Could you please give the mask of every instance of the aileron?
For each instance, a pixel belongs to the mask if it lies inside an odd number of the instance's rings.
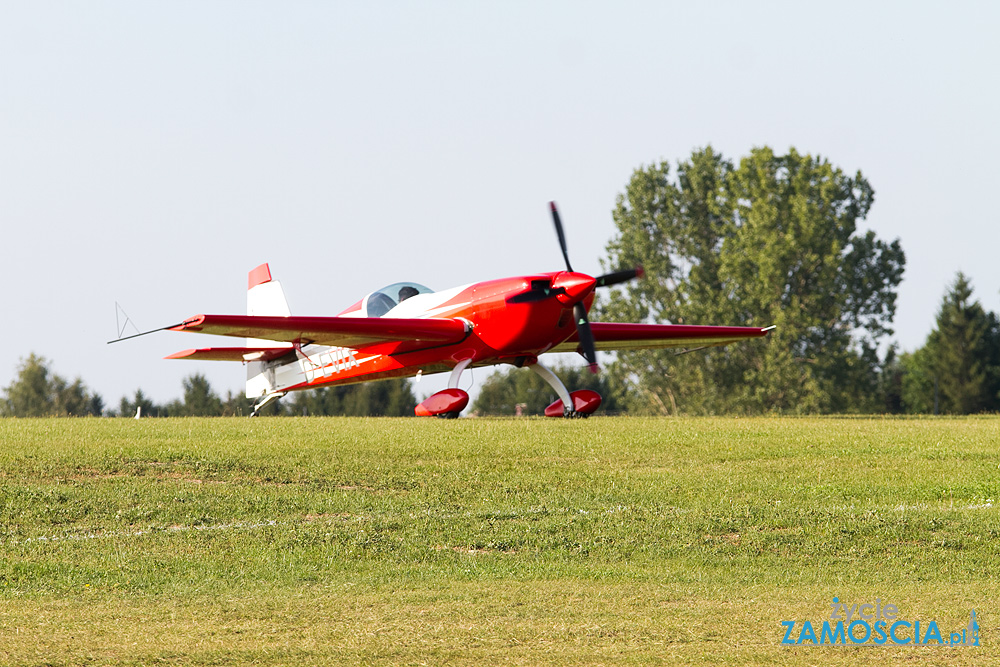
[[[596,349],[602,351],[674,348],[688,348],[721,346],[748,339],[766,336],[772,328],[689,325],[625,323],[608,323],[596,322],[591,324]],[[554,352],[575,352],[579,345],[578,335],[574,333],[570,338],[549,351]]]

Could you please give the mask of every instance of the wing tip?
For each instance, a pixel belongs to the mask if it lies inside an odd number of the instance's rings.
[[[195,330],[193,331],[198,331],[198,327],[203,324],[206,318],[205,314],[200,314],[187,319],[179,324],[165,328],[168,330],[181,332]]]

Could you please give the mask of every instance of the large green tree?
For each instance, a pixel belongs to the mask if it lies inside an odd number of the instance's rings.
[[[938,412],[953,414],[964,414],[1000,410],[1000,323],[996,314],[986,311],[977,300],[972,299],[973,289],[970,280],[960,271],[944,296],[936,320],[936,324],[923,347],[905,358],[904,391],[903,397],[908,411],[917,413]]]
[[[905,353],[900,356],[901,376],[901,399],[903,410],[911,414],[936,414],[940,413],[939,400],[939,394],[933,366],[934,352],[929,344],[925,343],[923,347],[911,353]]]
[[[646,268],[646,278],[623,287],[601,304],[601,317],[608,320],[730,325],[778,326],[769,338],[681,356],[672,351],[641,351],[621,353],[612,371],[633,384],[636,409],[667,413],[879,411],[884,403],[879,344],[889,335],[905,259],[898,240],[888,243],[857,229],[873,203],[874,191],[860,172],[852,177],[823,159],[794,151],[779,156],[767,147],[755,149],[735,165],[708,146],[678,164],[674,175],[666,162],[636,170],[613,211],[618,233],[608,245],[606,265],[612,268],[640,264]]]
[[[0,415],[22,417],[69,416],[100,416],[103,411],[103,400],[99,395],[90,391],[79,377],[71,383],[51,371],[48,360],[33,353],[27,357],[22,359],[15,378],[4,390],[0,405]]]

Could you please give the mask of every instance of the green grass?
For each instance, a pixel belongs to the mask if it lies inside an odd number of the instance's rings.
[[[997,586],[1000,575],[1000,419],[665,419],[599,418],[584,420],[263,419],[104,419],[0,420],[0,664],[552,664],[790,664],[978,664],[1000,660]],[[975,607],[981,627],[981,647],[783,647],[783,619],[822,624],[834,596],[850,604],[889,600],[906,620],[937,620],[943,633],[962,628]]]

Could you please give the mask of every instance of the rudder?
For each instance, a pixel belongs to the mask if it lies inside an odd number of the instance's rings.
[[[248,279],[247,314],[253,316],[289,316],[290,312],[280,282],[273,280],[268,264],[264,263],[249,272]]]
[[[289,317],[290,313],[280,282],[273,280],[268,263],[264,263],[250,271],[248,275],[247,314],[251,316],[274,316]],[[268,362],[250,361],[247,366],[246,397],[256,398],[277,391],[267,370]],[[259,339],[247,339],[246,343],[247,347],[291,348],[291,344]]]

